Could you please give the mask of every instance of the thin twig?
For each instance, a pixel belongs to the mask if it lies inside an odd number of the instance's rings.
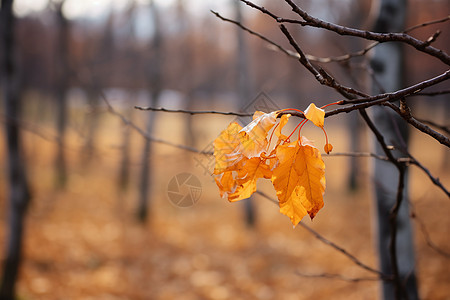
[[[413,117],[411,113],[409,108],[405,105],[404,105],[400,108],[393,104],[389,103],[385,103],[385,105],[389,107],[396,112],[404,119],[410,124],[414,126],[417,129],[429,135],[438,141],[442,144],[448,147],[450,147],[450,139],[444,135],[432,129],[428,126],[420,122]]]
[[[134,106],[135,109],[146,111],[169,112],[167,113],[181,113],[193,115],[204,114],[211,114],[228,115],[246,117],[251,116],[254,114],[252,113],[247,113],[231,112],[211,111],[213,110],[207,111],[199,111],[185,110],[179,109],[175,110],[163,108],[146,107]]]
[[[446,258],[450,258],[450,253],[447,252],[443,250],[433,242],[427,229],[424,223],[418,216],[415,212],[413,207],[411,204],[412,213],[411,211],[411,216],[418,224],[428,246],[432,249],[437,253]]]
[[[428,54],[437,58],[447,65],[450,65],[450,56],[445,51],[433,47],[427,44],[427,41],[421,41],[405,33],[378,33],[346,27],[321,20],[310,15],[303,10],[291,0],[285,0],[291,7],[293,11],[303,18],[305,22],[301,21],[300,25],[321,28],[334,32],[340,35],[345,35],[359,37],[364,39],[377,41],[381,43],[386,42],[393,42],[393,41],[405,43],[413,47],[417,50]]]
[[[422,170],[429,178],[432,182],[434,184],[442,190],[447,196],[448,197],[450,197],[450,193],[444,186],[440,181],[439,178],[433,176],[430,171],[412,156],[407,150],[408,149],[402,149],[402,153],[403,151],[409,158],[408,163],[416,166]]]
[[[375,269],[365,264],[358,259],[347,251],[333,242],[324,237],[320,234],[308,226],[300,222],[299,225],[301,226],[312,234],[318,239],[327,245],[328,245],[346,256],[357,265],[362,268],[370,272],[377,274],[381,279],[386,280],[391,280],[390,277]],[[272,198],[266,194],[257,190],[256,193],[270,201],[278,205],[278,201]]]
[[[422,28],[431,25],[446,22],[450,20],[450,15],[444,18],[439,19],[426,22],[413,26],[410,27],[405,30],[404,29],[404,33],[407,33],[419,28]]]
[[[299,55],[299,62],[309,71],[313,74],[317,81],[323,85],[333,88],[337,91],[342,95],[348,99],[353,99],[357,96],[364,97],[368,97],[368,95],[362,92],[349,87],[344,86],[340,84],[332,77],[322,69],[316,69],[310,62],[303,52],[298,44],[289,32],[287,28],[283,24],[279,26],[281,30],[288,40],[292,47],[296,50]]]
[[[410,96],[438,96],[448,94],[450,94],[450,90],[441,90],[443,91],[429,92],[423,92],[412,95]]]
[[[212,154],[211,152],[207,152],[201,151],[193,147],[183,145],[174,143],[169,141],[153,137],[147,133],[135,124],[116,111],[111,105],[107,99],[103,92],[100,92],[100,95],[103,100],[107,106],[110,113],[120,118],[123,123],[127,126],[129,126],[135,130],[141,135],[147,139],[153,142],[164,144],[170,146],[188,151],[196,153],[205,154]]]
[[[340,274],[321,273],[319,274],[309,274],[303,273],[299,271],[295,271],[296,275],[303,277],[310,278],[320,278],[331,279],[335,279],[352,282],[371,281],[377,281],[381,279],[378,277],[361,277],[353,278],[344,276]]]
[[[448,125],[442,125],[438,124],[435,122],[429,120],[421,119],[416,117],[415,119],[420,122],[438,128],[438,129],[443,131],[447,133],[448,134],[450,134],[450,126]]]
[[[376,159],[385,161],[389,161],[389,159],[385,156],[381,156],[373,153],[367,152],[340,152],[336,153],[322,154],[322,157],[326,158],[328,156],[336,156],[355,157],[371,157]]]
[[[280,51],[290,57],[297,59],[300,57],[299,54],[290,50],[286,49],[279,44],[270,39],[263,35],[245,26],[241,23],[231,19],[222,16],[217,12],[210,10],[214,15],[224,21],[234,24],[250,34],[255,36],[266,42],[271,45],[270,49],[276,50]],[[334,57],[319,57],[309,54],[305,54],[306,58],[311,61],[322,63],[343,62],[355,57],[363,56],[366,54],[377,45],[380,44],[377,42],[373,42],[365,48],[359,51]]]
[[[342,104],[349,104],[358,103],[371,102],[379,100],[383,100],[376,103],[378,104],[384,101],[390,101],[390,102],[398,100],[401,98],[411,96],[420,92],[424,89],[435,85],[442,82],[450,79],[450,70],[448,70],[443,73],[439,75],[410,86],[403,89],[398,90],[394,92],[388,93],[379,94],[374,96],[348,100],[342,100]]]

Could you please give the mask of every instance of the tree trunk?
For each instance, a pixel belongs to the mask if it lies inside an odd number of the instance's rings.
[[[149,106],[154,107],[158,104],[160,95],[162,88],[162,68],[161,64],[162,54],[162,44],[163,40],[159,18],[159,13],[155,3],[151,0],[150,5],[154,26],[154,34],[151,47],[153,51],[149,73],[150,95]],[[148,215],[148,201],[152,182],[151,173],[152,173],[150,159],[152,155],[152,142],[145,138],[142,156],[142,166],[140,180],[137,216],[140,221],[145,222]],[[149,112],[147,116],[146,132],[151,135],[153,131],[156,121],[154,112]]]
[[[56,114],[56,126],[58,134],[58,147],[55,162],[56,175],[55,182],[57,188],[64,188],[67,181],[67,171],[64,147],[65,149],[65,141],[66,125],[68,120],[66,92],[67,93],[69,67],[68,64],[68,41],[69,27],[68,22],[63,13],[62,8],[64,1],[60,2],[55,4],[57,9],[56,14],[58,28],[57,47],[57,62],[56,69],[57,67],[56,82],[55,82],[57,109]]]
[[[252,90],[249,73],[248,58],[248,51],[246,42],[244,36],[244,31],[238,28],[236,32],[237,36],[237,47],[238,47],[236,55],[237,57],[237,77],[238,93],[239,101],[240,105],[247,107],[247,105],[251,99]],[[254,226],[255,220],[255,211],[252,199],[252,197],[244,201],[245,217],[246,222],[248,226]],[[240,23],[244,22],[241,10],[241,2],[237,0],[234,0],[235,7],[236,21]]]
[[[181,46],[183,50],[179,57],[180,61],[180,67],[179,71],[183,74],[181,79],[184,84],[181,88],[185,96],[184,99],[185,102],[184,109],[189,110],[194,110],[195,94],[195,79],[194,81],[196,63],[195,63],[194,46],[192,40],[194,28],[192,28],[185,9],[185,4],[186,0],[177,0],[177,11],[178,25],[180,29],[181,41]],[[187,114],[183,117],[185,118],[184,126],[185,130],[184,139],[185,139],[184,144],[188,146],[195,147],[196,145],[196,137],[193,124],[194,118],[191,114]]]
[[[384,299],[418,299],[418,294],[415,273],[413,235],[409,217],[407,176],[405,176],[405,185],[402,204],[397,217],[396,251],[399,277],[399,281],[402,286],[400,291],[392,281],[383,281],[383,293]],[[378,220],[378,248],[381,271],[386,274],[393,274],[393,267],[391,263],[390,246],[391,240],[390,213],[396,202],[396,197],[399,174],[398,169],[391,163],[376,159],[373,176]],[[403,87],[404,73],[404,66],[402,45],[398,43],[385,43],[376,47],[371,63],[375,78],[372,84],[372,92],[375,94],[394,91]],[[407,148],[408,132],[407,124],[399,116],[388,109],[380,106],[372,110],[375,125],[384,137],[387,145],[394,145],[396,149]],[[378,32],[398,32],[404,29],[406,13],[406,0],[381,0],[379,4],[379,11],[374,30]],[[375,147],[374,152],[379,155],[385,155],[380,145],[375,141]],[[401,151],[393,151],[395,157],[401,156]]]
[[[0,300],[13,300],[21,257],[24,219],[30,196],[26,178],[25,162],[20,141],[20,131],[19,125],[21,105],[19,100],[18,81],[15,70],[15,64],[13,56],[14,52],[14,18],[12,10],[13,0],[1,0],[0,23],[2,55],[0,64],[1,72],[0,76],[1,80],[6,118],[5,129],[7,153],[9,188],[9,208],[8,231],[2,277],[0,284]]]
[[[123,130],[122,137],[121,156],[121,160],[119,172],[118,181],[119,192],[123,192],[127,190],[129,184],[130,178],[130,152],[131,134],[131,130],[130,126],[126,126]],[[132,120],[132,109],[128,108],[125,113],[125,117],[129,120]],[[131,103],[134,103],[135,92],[133,91],[129,93],[132,100]]]

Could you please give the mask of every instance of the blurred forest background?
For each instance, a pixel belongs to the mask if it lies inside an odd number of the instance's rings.
[[[194,116],[135,110],[135,105],[179,109],[253,112],[266,104],[273,109],[290,107],[304,109],[311,102],[321,105],[340,100],[341,96],[319,85],[297,61],[271,48],[264,42],[215,17],[209,9],[236,20],[290,48],[271,19],[231,0],[113,1],[38,1],[16,0],[15,56],[22,111],[20,122],[28,180],[32,196],[26,219],[22,261],[17,290],[20,299],[375,299],[379,294],[379,282],[375,280],[350,281],[345,278],[365,278],[371,275],[300,227],[294,228],[273,203],[257,196],[253,200],[254,225],[248,223],[249,209],[244,202],[231,204],[221,198],[210,174],[212,170],[211,157],[159,143],[150,142],[110,110],[105,100],[120,114],[156,138],[208,151],[214,139],[235,117],[210,115]],[[357,171],[351,172],[351,159],[347,157],[324,157],[327,168],[327,188],[324,208],[313,221],[304,222],[369,265],[377,266],[372,220],[373,210],[368,158],[359,158],[353,161]],[[422,299],[450,299],[450,260],[429,247],[430,241],[449,253],[450,203],[444,193],[434,187],[424,174],[412,168],[410,190],[414,224],[419,286]],[[303,0],[301,5],[314,16],[346,26],[369,29],[373,20],[370,1],[342,0]],[[298,28],[294,34],[303,44],[307,53],[322,57],[336,56],[363,49],[367,45],[360,40],[309,28]],[[370,136],[358,130],[358,116],[353,114],[326,119],[325,127],[336,152],[368,151]],[[429,138],[412,133],[411,152],[448,186],[450,182],[448,149]],[[198,203],[188,208],[177,207],[168,200],[167,185],[174,176],[184,172],[192,173],[201,181],[202,193]],[[445,71],[445,65],[406,47],[406,84],[415,83]],[[407,26],[449,16],[449,0],[410,0],[408,4]],[[4,256],[8,217],[5,136],[0,132],[0,258]],[[367,86],[368,61],[363,57],[344,64],[326,64],[327,69],[343,82]],[[425,102],[418,97],[412,103],[418,117],[448,125],[448,96],[442,95]],[[439,29],[443,32],[434,45],[447,50],[450,43],[450,22],[414,30],[415,37],[426,39]],[[281,1],[257,1],[285,16],[290,14],[290,8]],[[306,127],[319,147],[324,143],[321,131]],[[316,278],[307,274],[342,273],[344,278]],[[275,198],[270,186],[261,184],[261,189]],[[351,145],[350,135],[358,135],[357,145]],[[449,82],[444,82],[438,89],[449,89]],[[8,118],[1,108],[0,121]]]

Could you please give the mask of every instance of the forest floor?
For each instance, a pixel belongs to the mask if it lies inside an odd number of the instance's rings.
[[[66,150],[69,174],[66,189],[54,189],[53,160],[56,143],[24,131],[33,197],[27,217],[23,259],[18,286],[20,300],[93,299],[353,299],[379,299],[380,283],[374,274],[361,268],[346,256],[320,240],[300,226],[293,228],[288,218],[280,214],[276,205],[261,196],[253,197],[257,222],[253,228],[246,225],[243,203],[231,203],[221,198],[212,179],[198,163],[209,164],[208,158],[163,145],[156,145],[151,159],[153,170],[149,216],[145,225],[135,219],[142,139],[133,132],[131,141],[130,183],[127,190],[120,191],[117,182],[120,159],[121,140],[125,129],[113,116],[103,119],[96,141],[96,152],[90,161],[83,158],[82,139],[75,130],[71,130]],[[360,158],[360,188],[356,191],[347,190],[348,157],[325,157],[327,184],[324,207],[312,222],[306,218],[301,221],[369,266],[377,268],[373,223],[373,212],[368,159]],[[422,299],[450,299],[450,259],[441,255],[427,245],[426,237],[443,250],[450,252],[450,201],[418,168],[411,167],[410,193],[415,215],[414,221],[418,279]],[[176,174],[189,172],[199,179],[202,189],[199,201],[191,207],[181,209],[170,202],[167,194],[168,184]],[[431,139],[414,135],[412,139],[412,153],[449,187],[450,175],[441,166],[444,153],[439,144]],[[231,118],[198,116],[195,120],[196,143],[200,149],[207,146],[229,122]],[[183,133],[184,118],[179,115],[159,116],[156,136],[184,144]],[[348,134],[341,126],[325,125],[336,153],[348,151]],[[3,257],[6,234],[7,205],[3,191],[0,195],[0,253]],[[269,183],[263,183],[257,188],[276,198]],[[7,190],[3,171],[0,180],[0,191]],[[323,137],[318,135],[316,143],[323,148]],[[421,224],[427,228],[428,236],[424,235]],[[324,278],[323,273],[337,278]],[[423,143],[427,143],[426,153],[423,148]]]

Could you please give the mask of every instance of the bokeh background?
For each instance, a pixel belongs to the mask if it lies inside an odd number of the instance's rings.
[[[201,150],[210,150],[211,143],[235,116],[173,114],[135,110],[134,105],[178,109],[252,112],[262,107],[305,109],[310,102],[322,105],[339,100],[340,96],[319,84],[293,59],[275,50],[262,41],[215,17],[209,10],[215,10],[225,17],[237,20],[288,48],[276,23],[269,18],[233,0],[100,0],[33,1],[15,0],[17,58],[23,113],[20,123],[32,198],[26,219],[24,250],[18,285],[18,299],[377,299],[380,282],[344,255],[299,226],[295,228],[273,203],[258,195],[252,198],[254,223],[249,225],[248,208],[244,202],[231,203],[221,198],[210,174],[213,168],[210,156],[194,153],[162,143],[149,142],[132,126],[125,124],[119,114],[155,138]],[[374,232],[370,158],[358,158],[352,162],[357,167],[352,171],[350,157],[325,156],[327,184],[324,207],[313,221],[302,221],[368,265],[377,268]],[[450,253],[450,203],[445,194],[434,186],[423,172],[411,166],[409,192],[414,225],[419,286],[422,299],[450,299],[450,260],[433,249],[430,244]],[[344,25],[369,29],[373,21],[371,1],[342,0],[298,1],[314,16]],[[336,56],[362,49],[369,43],[315,29],[293,28],[293,33],[307,53],[322,57]],[[371,135],[359,126],[357,115],[347,114],[326,119],[325,127],[336,152],[370,151]],[[411,153],[448,187],[450,182],[449,151],[431,138],[412,132]],[[192,207],[180,208],[169,201],[168,184],[175,175],[186,172],[195,175],[201,183],[201,196]],[[406,84],[415,83],[444,72],[446,67],[435,60],[406,47]],[[343,83],[367,90],[370,72],[366,58],[357,58],[346,64],[328,64],[324,66]],[[408,8],[408,27],[447,16],[450,11],[450,1],[410,0]],[[425,100],[419,97],[411,102],[418,117],[448,125],[448,95]],[[4,132],[0,136],[0,257],[4,256],[8,213]],[[443,31],[434,46],[448,51],[450,26],[448,22],[416,30],[413,35],[425,40],[438,29]],[[254,1],[284,16],[293,16],[284,1]],[[325,141],[321,131],[305,125],[303,132],[322,149]],[[275,198],[270,182],[262,182],[257,188]],[[314,277],[323,273],[340,274],[339,278]],[[356,146],[351,146],[351,136],[359,136]],[[438,86],[435,90],[449,89],[447,82]],[[142,169],[148,163],[148,172]]]

